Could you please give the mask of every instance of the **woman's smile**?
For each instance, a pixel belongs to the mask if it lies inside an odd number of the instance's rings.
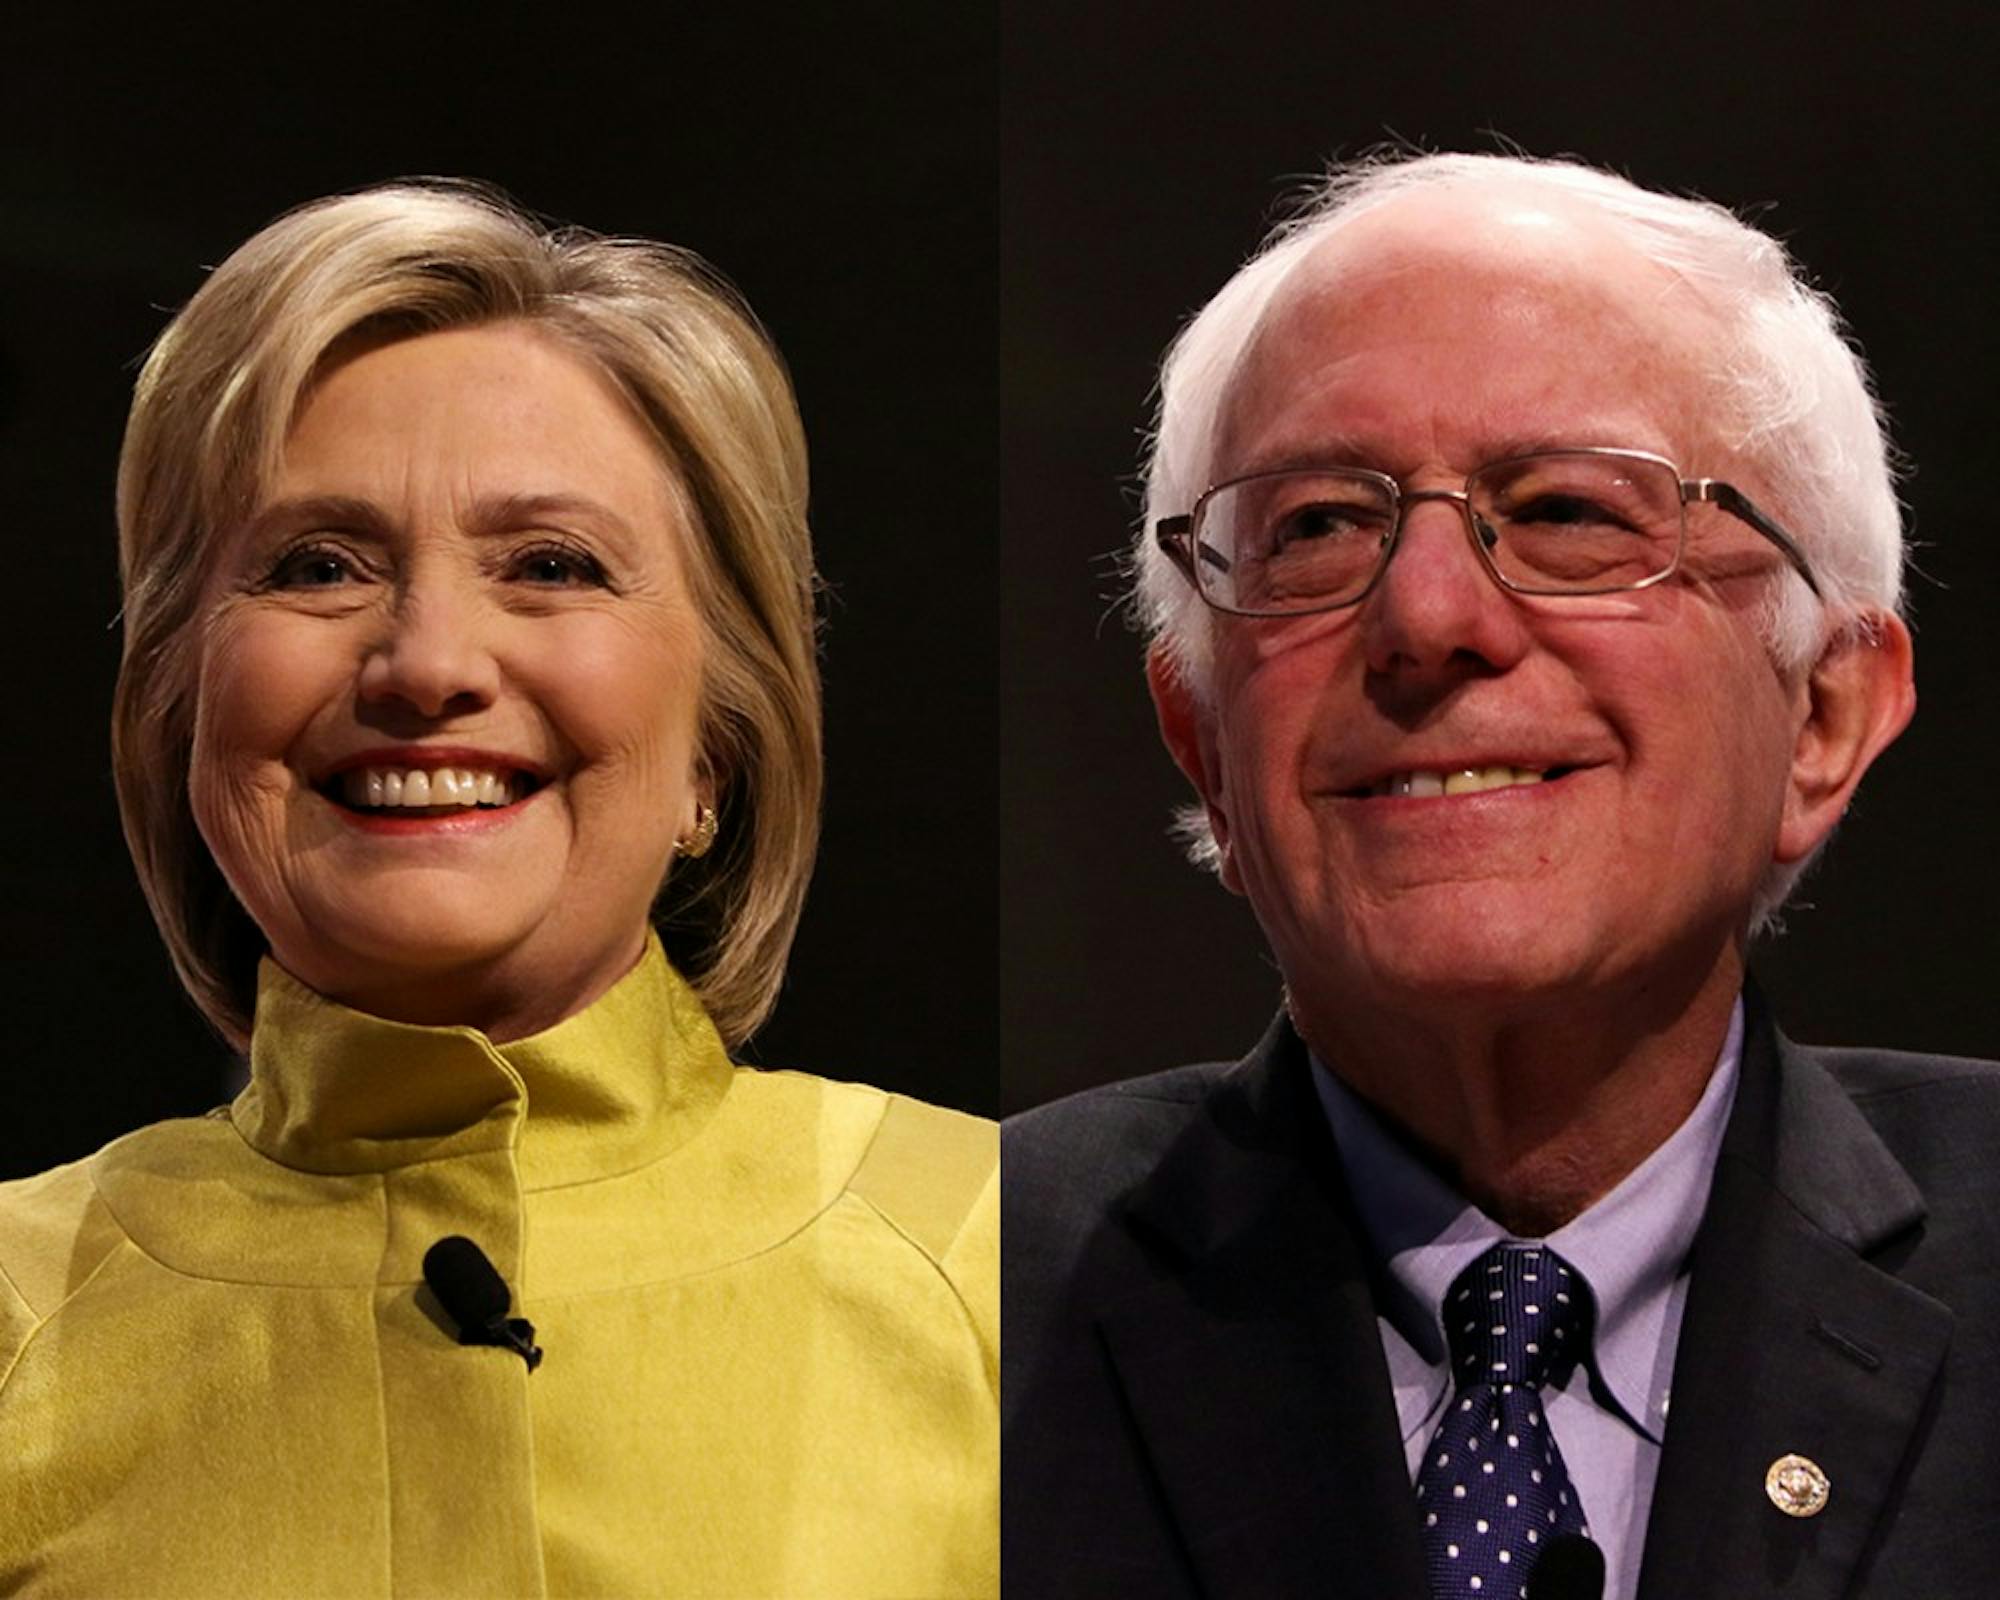
[[[461,747],[408,746],[368,749],[343,758],[311,786],[345,822],[365,831],[399,837],[462,833],[507,825],[549,781],[533,764],[501,753]]]

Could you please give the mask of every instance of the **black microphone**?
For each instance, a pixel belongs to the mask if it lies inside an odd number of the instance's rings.
[[[1605,1562],[1600,1546],[1584,1536],[1572,1534],[1553,1539],[1544,1548],[1531,1573],[1526,1592],[1529,1600],[1601,1600],[1606,1572]]]
[[[508,1317],[512,1297],[508,1286],[478,1245],[467,1237],[454,1235],[440,1239],[428,1249],[421,1265],[424,1279],[446,1312],[459,1325],[458,1339],[462,1345],[488,1345],[512,1349],[524,1359],[531,1372],[538,1366],[544,1353],[534,1342],[534,1328],[527,1319]]]

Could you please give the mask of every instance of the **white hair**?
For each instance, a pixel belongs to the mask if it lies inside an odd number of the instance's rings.
[[[1237,365],[1290,275],[1309,255],[1361,217],[1411,195],[1521,198],[1590,220],[1638,255],[1676,275],[1717,325],[1711,415],[1718,442],[1758,467],[1777,511],[1808,556],[1823,594],[1818,599],[1788,565],[1773,587],[1764,630],[1780,669],[1796,672],[1815,659],[1835,633],[1901,607],[1904,546],[1893,451],[1867,369],[1830,298],[1811,285],[1782,243],[1712,202],[1661,194],[1578,162],[1497,155],[1390,153],[1339,165],[1177,335],[1162,360],[1156,416],[1144,469],[1145,515],[1132,553],[1135,609],[1150,640],[1167,651],[1184,685],[1200,702],[1208,699],[1213,619],[1151,535],[1156,518],[1186,512],[1211,481],[1218,428]],[[1754,907],[1757,924],[1768,922],[1804,867],[1772,873]],[[1217,852],[1199,807],[1182,815],[1181,830],[1197,860],[1214,866]]]

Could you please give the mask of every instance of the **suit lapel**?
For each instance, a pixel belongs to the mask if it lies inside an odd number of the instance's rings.
[[[1850,1591],[1885,1513],[1902,1463],[1923,1426],[1951,1331],[1951,1312],[1890,1274],[1900,1246],[1923,1221],[1921,1195],[1845,1093],[1823,1069],[1778,1036],[1754,996],[1738,1097],[1691,1262],[1691,1278],[1642,1570],[1639,1600],[1681,1600],[1692,1595],[1834,1600]],[[1814,1517],[1788,1517],[1765,1494],[1765,1473],[1776,1459],[1792,1452],[1812,1459],[1831,1481],[1826,1506]]]
[[[1110,1358],[1205,1595],[1421,1596],[1425,1583],[1414,1507],[1369,1284],[1332,1143],[1312,1090],[1303,1049],[1282,1020],[1210,1096],[1203,1117],[1133,1199],[1128,1222],[1167,1263],[1163,1274],[1110,1310],[1100,1324]]]

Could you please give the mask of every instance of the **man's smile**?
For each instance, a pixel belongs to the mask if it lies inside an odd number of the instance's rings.
[[[1567,775],[1575,767],[1559,766],[1546,767],[1500,763],[1486,763],[1438,768],[1417,768],[1394,772],[1355,789],[1344,791],[1347,798],[1425,798],[1454,797],[1499,789],[1535,785]]]

